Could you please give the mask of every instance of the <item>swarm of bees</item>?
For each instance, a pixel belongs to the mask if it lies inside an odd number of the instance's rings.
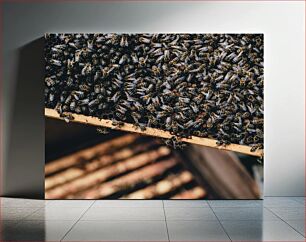
[[[232,143],[250,146],[253,151],[263,148],[263,119],[264,109],[263,105],[264,67],[263,53],[264,47],[262,34],[47,34],[45,48],[46,71],[45,82],[45,107],[56,109],[60,113],[69,112],[87,115],[112,120],[115,125],[121,125],[125,122],[130,123],[143,130],[147,127],[152,127],[168,131],[173,134],[173,138],[167,142],[180,146],[179,138],[195,136],[217,139],[220,146]]]

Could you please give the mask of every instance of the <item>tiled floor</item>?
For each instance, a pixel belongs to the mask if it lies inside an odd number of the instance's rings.
[[[64,201],[60,200],[47,201],[5,198],[1,198],[1,224],[0,228],[1,236],[0,241],[24,240],[31,241],[156,241],[293,241],[305,241],[305,197],[266,197],[264,201],[169,201],[119,200],[110,201],[106,200],[95,201],[89,200],[68,200]]]

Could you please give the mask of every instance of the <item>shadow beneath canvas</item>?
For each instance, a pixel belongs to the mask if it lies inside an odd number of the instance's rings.
[[[5,174],[4,191],[9,191],[9,193],[5,193],[4,196],[14,197],[35,198],[44,198],[44,116],[43,111],[44,101],[43,97],[44,79],[44,57],[43,53],[44,43],[44,38],[42,37],[27,44],[18,49],[18,64],[16,76],[16,81],[15,85],[12,109],[10,111],[10,127],[8,141],[8,147],[7,162],[3,174]]]

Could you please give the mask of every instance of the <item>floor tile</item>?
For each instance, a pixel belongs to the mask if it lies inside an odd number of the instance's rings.
[[[161,207],[163,206],[162,201],[163,200],[97,200],[93,205],[92,207]]]
[[[64,241],[168,241],[166,226],[165,221],[79,221],[67,235],[64,239]]]
[[[208,201],[202,200],[107,200],[50,200],[46,201],[42,200],[1,198],[1,224],[0,231],[2,235],[0,241],[7,240],[40,240],[59,241],[76,221],[76,226],[66,235],[65,240],[126,241],[168,241],[164,213],[165,209],[170,239],[174,241],[225,241],[229,239],[214,214],[216,214],[224,227],[233,240],[292,241],[305,241],[301,234],[305,235],[305,216],[305,197],[267,197],[264,202],[259,200],[212,200]],[[77,222],[78,218],[82,220]]]
[[[48,200],[46,204],[47,204],[48,207],[84,207],[88,208],[96,201],[92,200]]]
[[[216,221],[217,219],[213,212],[210,208],[182,208],[178,207],[172,208],[174,207],[170,208],[165,208],[165,212],[167,221],[174,220],[214,220]]]
[[[61,208],[57,207],[45,207],[47,208],[42,208],[26,218],[26,220],[76,220],[80,218],[84,213],[87,209],[88,208],[80,207],[67,208],[65,207]]]
[[[164,200],[164,207],[204,207],[209,208],[207,201],[203,200],[170,200]]]
[[[208,200],[208,204],[212,207],[240,207],[238,208],[245,207],[262,207],[263,205],[263,201],[261,200]]]
[[[60,241],[62,237],[66,234],[73,225],[74,221],[40,221],[34,220],[36,221],[24,221],[18,224],[13,228],[9,234],[6,234],[6,240],[27,241]]]
[[[228,237],[222,228],[218,221],[167,221],[167,225],[169,234],[170,241],[189,241],[187,242],[194,241],[230,241]]]
[[[133,207],[127,208],[119,207],[114,209],[112,208],[94,208],[92,207],[87,211],[81,219],[82,220],[108,220],[106,221],[113,220],[165,220],[163,208],[149,208]]]
[[[279,220],[279,218],[269,211],[267,209],[258,207],[258,208],[230,208],[225,208],[221,207],[219,208],[213,208],[214,211],[217,217],[221,220]]]
[[[25,208],[26,207],[35,207],[39,208],[40,207],[44,207],[46,203],[46,201],[44,200],[30,199],[12,198],[0,198],[1,202],[1,207],[6,207],[10,208],[15,207]]]
[[[233,241],[292,241],[304,241],[304,238],[298,233],[284,222],[282,221],[262,221],[256,220],[258,221],[221,221],[221,222],[225,229],[228,234]]]
[[[279,208],[273,207],[268,209],[270,210],[282,219],[285,220],[301,220],[305,219],[305,208],[303,207],[289,207],[283,208],[285,207]]]
[[[36,208],[30,207],[26,208],[4,207],[5,208],[1,208],[1,220],[20,220],[25,218],[36,211],[40,209],[41,208]]]
[[[296,230],[305,236],[305,220],[286,220],[285,222],[289,224],[291,226]]]
[[[265,197],[263,203],[265,207],[303,207],[303,204],[297,201],[292,197]]]

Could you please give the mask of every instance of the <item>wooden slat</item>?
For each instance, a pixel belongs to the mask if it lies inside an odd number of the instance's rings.
[[[109,181],[100,185],[81,192],[77,194],[68,195],[67,199],[97,199],[106,197],[128,187],[132,186],[140,182],[146,181],[151,179],[156,176],[163,174],[167,170],[177,165],[177,160],[172,157],[161,161],[157,163],[154,163],[117,178]]]
[[[106,153],[104,152],[110,152],[114,149],[118,149],[127,145],[135,141],[139,136],[133,134],[129,134],[122,137],[119,137],[114,139],[109,142],[97,144],[97,145],[84,149],[81,150],[77,152],[72,155],[67,155],[45,165],[45,175],[48,175],[52,173],[57,172],[60,170],[79,164],[81,160],[89,160],[93,158],[93,156],[97,155],[97,154],[101,156],[102,155]]]
[[[202,187],[198,186],[188,190],[184,191],[171,197],[171,199],[199,199],[204,197],[208,194],[207,193]]]
[[[95,171],[78,179],[68,182],[61,186],[58,186],[45,192],[45,199],[53,199],[64,198],[70,194],[75,193],[81,190],[87,189],[99,183],[101,183],[114,176],[120,175],[121,174],[141,167],[145,165],[149,164],[159,158],[169,155],[171,151],[167,147],[163,146],[155,150],[150,151],[146,153],[142,153],[122,161],[106,167]]]
[[[183,171],[178,174],[172,175],[171,175],[160,181],[156,183],[134,192],[122,197],[124,199],[151,199],[168,193],[179,187],[192,181],[194,179],[193,178],[192,174],[188,171]]]
[[[96,117],[88,116],[79,114],[69,113],[73,119],[71,122],[76,122],[90,125],[107,127],[108,128],[130,132],[133,132],[145,135],[158,137],[163,138],[171,138],[173,135],[169,132],[149,127],[145,129],[147,130],[142,131],[138,128],[137,128],[132,124],[128,123],[124,123],[124,125],[119,128],[119,127],[112,125],[112,120],[100,119]],[[182,138],[181,141],[194,144],[215,148],[223,150],[228,150],[243,153],[249,155],[261,157],[263,156],[263,150],[256,150],[255,152],[251,152],[251,148],[248,146],[235,144],[231,144],[224,146],[220,146],[216,144],[216,140],[212,139],[197,137],[193,136],[190,138]],[[47,117],[59,119],[64,120],[57,111],[53,109],[45,108],[45,116]]]
[[[137,145],[132,148],[125,148],[114,151],[109,154],[103,155],[94,159],[90,162],[86,162],[82,165],[75,165],[53,175],[45,178],[45,191],[59,185],[61,185],[94,171],[105,166],[112,164],[120,160],[126,159],[134,155],[147,150],[151,146],[155,143],[153,142],[143,143]],[[76,157],[73,153],[71,156]]]

